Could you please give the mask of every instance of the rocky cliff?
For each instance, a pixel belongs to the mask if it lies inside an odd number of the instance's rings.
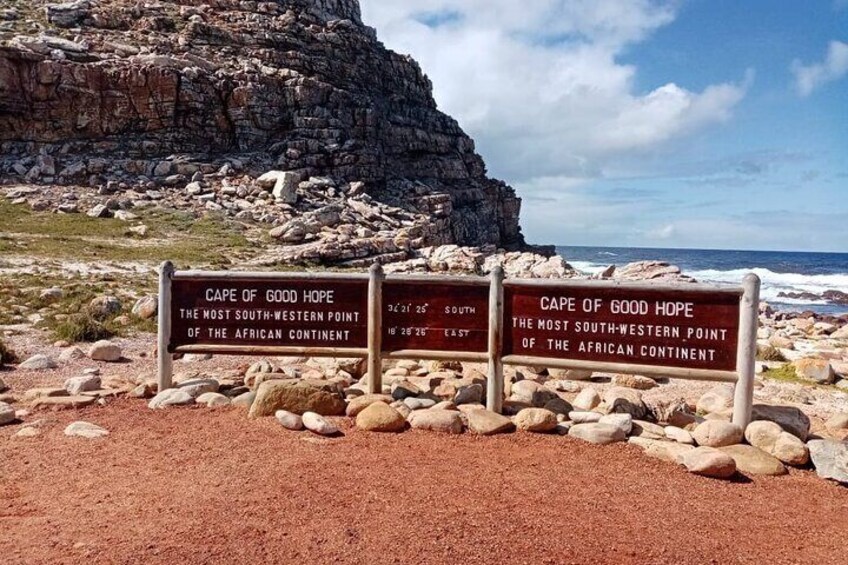
[[[487,177],[484,163],[456,121],[437,110],[429,80],[412,58],[387,50],[361,19],[357,0],[283,0],[263,2],[230,0],[184,1],[77,0],[63,5],[37,0],[9,1],[0,10],[0,174],[8,180],[45,184],[130,187],[138,193],[187,189],[193,195],[215,192],[202,203],[227,208],[226,198],[219,199],[212,179],[242,174],[235,186],[270,170],[291,173],[286,182],[307,193],[271,222],[279,227],[301,213],[332,205],[343,222],[349,198],[361,203],[351,213],[353,219],[395,210],[397,226],[415,230],[405,235],[418,247],[450,243],[516,248],[524,245],[518,222],[520,202],[510,186]],[[237,195],[255,194],[253,184]]]

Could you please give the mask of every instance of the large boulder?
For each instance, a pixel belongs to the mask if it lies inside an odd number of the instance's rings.
[[[699,446],[713,447],[714,448],[738,444],[743,440],[744,433],[741,427],[732,423],[719,420],[707,420],[696,427],[692,434],[695,440]]]
[[[622,427],[614,425],[602,423],[588,423],[584,424],[577,424],[570,427],[568,435],[594,444],[603,445],[618,442],[625,441],[627,436]]]
[[[323,389],[309,383],[293,380],[270,380],[262,383],[257,390],[256,397],[249,411],[249,417],[256,418],[274,415],[277,410],[285,410],[300,415],[311,412],[326,416],[343,415],[347,406],[338,391],[329,385]]]
[[[430,431],[453,434],[460,434],[463,430],[463,423],[459,412],[444,410],[430,410],[415,411],[410,414],[408,420],[412,428]]]
[[[384,402],[376,402],[369,405],[356,416],[356,426],[361,429],[373,432],[400,432],[404,430],[407,423],[404,417],[396,410]]]
[[[641,393],[636,390],[624,387],[612,387],[605,392],[603,398],[609,412],[612,413],[625,413],[629,414],[635,419],[645,419],[647,412],[647,408],[642,399]]]
[[[582,389],[575,399],[573,400],[572,404],[577,410],[584,411],[590,411],[597,407],[601,402],[601,397],[595,388],[589,386]]]
[[[121,347],[107,340],[102,340],[97,342],[96,342],[89,348],[88,355],[89,358],[96,361],[112,362],[116,362],[120,360],[122,356]]]
[[[734,460],[730,455],[712,447],[699,447],[683,452],[680,456],[680,461],[686,468],[691,473],[713,478],[727,479],[732,477],[736,472],[736,464]]]
[[[738,471],[748,475],[759,475],[774,476],[783,475],[787,473],[785,466],[776,458],[762,450],[753,446],[740,444],[725,446],[718,449],[724,453],[732,457],[736,465]]]
[[[510,418],[494,412],[483,409],[478,409],[466,412],[466,416],[469,429],[474,433],[485,436],[511,432],[515,429],[515,425]]]
[[[848,486],[848,443],[831,440],[812,440],[807,443],[810,453],[810,457],[818,475],[823,478],[833,480]]]
[[[805,380],[819,384],[832,384],[835,380],[835,373],[829,360],[817,358],[802,358],[793,362],[793,366],[798,377]]]
[[[782,462],[791,465],[798,466],[805,465],[809,460],[809,451],[805,444],[795,436],[784,431],[778,424],[768,421],[752,421],[745,430],[745,439],[753,446],[758,448],[775,457]]]
[[[558,421],[555,413],[543,408],[525,408],[518,412],[514,418],[514,423],[518,429],[531,432],[543,433],[552,431],[556,428]]]
[[[349,401],[346,408],[346,415],[350,417],[355,417],[362,411],[375,402],[383,402],[387,404],[391,404],[393,400],[390,395],[378,394],[364,394],[364,395],[356,397]]]
[[[811,423],[809,418],[804,412],[797,408],[788,406],[777,406],[761,404],[755,404],[752,409],[752,421],[757,421],[762,420],[774,422],[786,431],[797,437],[802,441],[806,441],[809,435]]]

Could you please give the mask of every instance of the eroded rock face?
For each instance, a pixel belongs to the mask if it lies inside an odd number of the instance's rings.
[[[412,58],[388,50],[377,40],[375,31],[362,23],[357,0],[293,0],[270,2],[211,0],[202,4],[181,0],[140,3],[123,0],[76,1],[50,11],[39,35],[31,27],[0,33],[0,153],[0,172],[32,181],[63,182],[116,172],[158,178],[179,173],[179,163],[164,158],[174,155],[241,155],[258,170],[293,171],[299,178],[326,177],[384,203],[431,217],[436,229],[429,244],[499,245],[518,248],[523,242],[518,223],[520,202],[511,187],[487,177],[484,163],[456,121],[437,110],[430,81]],[[49,2],[32,0],[32,9],[42,11]]]

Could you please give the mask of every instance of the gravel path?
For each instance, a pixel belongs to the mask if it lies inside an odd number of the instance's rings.
[[[239,409],[174,409],[154,414],[138,402],[123,399],[105,408],[94,407],[78,412],[44,413],[44,432],[34,439],[10,438],[19,426],[0,427],[0,562],[7,563],[295,563],[676,563],[844,563],[848,491],[800,470],[782,478],[726,483],[693,476],[670,464],[650,459],[628,445],[594,447],[566,437],[517,434],[490,438],[452,437],[414,431],[388,436],[357,432],[343,418],[344,438],[328,439],[283,430],[275,420],[249,421]],[[64,437],[63,426],[78,418],[109,428],[110,436],[97,440]]]

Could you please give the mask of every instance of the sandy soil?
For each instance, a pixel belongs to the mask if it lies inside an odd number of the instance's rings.
[[[39,414],[45,421],[42,435],[28,439],[10,438],[19,426],[0,427],[0,563],[294,563],[712,563],[845,563],[845,537],[848,520],[848,490],[817,478],[809,471],[794,471],[787,477],[726,483],[693,476],[670,464],[649,459],[629,445],[591,446],[567,437],[518,434],[490,438],[450,437],[418,431],[388,436],[361,433],[340,418],[346,435],[332,440],[284,430],[272,419],[249,421],[239,409],[186,408],[153,413],[139,401],[123,400],[101,409]],[[79,418],[109,428],[110,436],[97,440],[65,437],[63,426]]]

